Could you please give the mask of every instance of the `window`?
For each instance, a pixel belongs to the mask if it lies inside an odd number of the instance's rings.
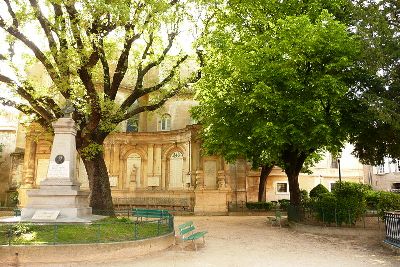
[[[286,182],[277,182],[276,185],[276,193],[279,194],[287,194],[289,192],[288,189],[288,183]]]
[[[399,172],[400,172],[400,161],[398,158],[396,161],[396,171]]]
[[[338,168],[338,158],[337,158],[333,156],[331,158],[331,168]]]
[[[159,128],[158,126],[159,131],[167,131],[171,130],[171,116],[168,114],[164,114],[159,121]]]
[[[383,164],[378,166],[377,167],[377,174],[385,174],[385,165]]]
[[[335,182],[330,182],[329,185],[329,191],[332,192],[337,185],[337,183]]]
[[[127,124],[126,132],[138,132],[138,127],[139,121],[138,116],[135,116],[135,117],[128,119]]]
[[[393,183],[390,191],[396,193],[400,193],[400,183]]]

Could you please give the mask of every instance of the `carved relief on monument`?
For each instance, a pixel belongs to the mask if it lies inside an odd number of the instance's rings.
[[[184,160],[183,155],[180,151],[175,151],[170,155],[169,160],[169,188],[177,188],[182,189],[184,185],[183,176],[183,164]]]
[[[127,177],[126,186],[128,189],[130,184],[136,185],[136,187],[140,187],[141,185],[141,175],[142,163],[142,159],[140,155],[136,153],[133,153],[128,156],[126,163],[126,165],[127,173],[126,171]]]
[[[214,160],[205,160],[204,163],[204,169],[203,167],[204,173],[204,184],[206,189],[216,189],[217,185],[217,162]]]

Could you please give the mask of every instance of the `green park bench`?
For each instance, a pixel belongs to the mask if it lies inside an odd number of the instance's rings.
[[[206,233],[207,235],[207,231],[203,231],[195,232],[195,226],[194,226],[192,221],[189,221],[185,223],[178,226],[179,232],[180,237],[182,241],[182,251],[184,246],[185,241],[192,241],[195,247],[196,252],[197,250],[197,245],[195,241],[196,240],[202,238],[203,240],[203,244],[205,244],[205,240],[204,237]]]
[[[144,218],[148,219],[149,218],[165,219],[170,217],[171,216],[169,212],[167,210],[149,209],[132,209],[132,216],[136,217],[137,222],[138,221],[140,217],[141,221]]]

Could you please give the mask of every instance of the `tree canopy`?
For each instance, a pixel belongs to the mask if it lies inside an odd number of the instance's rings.
[[[291,202],[294,206],[300,204],[300,193],[297,176],[304,166],[318,158],[318,153],[326,149],[338,152],[346,139],[346,132],[343,126],[342,105],[353,83],[352,72],[356,65],[359,54],[359,44],[356,37],[348,31],[347,25],[337,21],[333,15],[321,8],[318,15],[313,14],[291,14],[289,5],[285,5],[285,12],[279,16],[262,15],[264,8],[269,7],[269,3],[256,3],[231,1],[232,6],[241,6],[246,12],[241,13],[233,12],[229,3],[216,17],[216,25],[205,41],[206,55],[202,78],[199,83],[198,99],[201,105],[193,111],[204,127],[203,134],[206,151],[222,154],[229,159],[242,154],[253,161],[256,166],[260,163],[273,163],[283,168],[288,176]],[[275,6],[282,5],[274,1]]]
[[[180,68],[190,60],[194,70],[196,55],[177,46],[177,42],[181,39],[185,28],[195,28],[193,23],[190,27],[184,25],[196,19],[192,12],[196,7],[194,1],[187,0],[155,1],[127,0],[78,0],[74,1],[52,0],[5,0],[1,3],[0,22],[0,33],[8,45],[0,45],[0,82],[4,93],[0,97],[0,104],[12,106],[29,116],[44,127],[51,127],[51,122],[62,116],[61,108],[68,99],[76,109],[72,115],[79,128],[76,139],[77,149],[83,160],[88,174],[91,193],[90,205],[95,209],[113,209],[107,171],[102,154],[102,144],[107,135],[121,122],[139,113],[154,110],[163,105],[166,101],[199,78],[196,70],[190,75],[180,75]],[[153,83],[145,83],[146,79],[155,69],[157,78]],[[11,93],[23,98],[21,102],[12,98]],[[34,75],[38,70],[41,74],[39,79]],[[126,94],[120,94],[121,90],[125,90]]]
[[[385,0],[381,1],[362,0],[354,1],[353,28],[362,38],[362,46],[363,56],[361,62],[363,69],[368,71],[368,76],[362,75],[359,80],[359,84],[352,89],[352,96],[348,104],[348,124],[352,125],[354,129],[350,136],[350,140],[355,146],[355,154],[365,163],[376,165],[382,163],[384,157],[390,157],[394,159],[400,159],[400,73],[400,18],[399,14],[400,6],[399,1]]]

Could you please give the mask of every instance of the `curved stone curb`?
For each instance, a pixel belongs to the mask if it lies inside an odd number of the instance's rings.
[[[145,255],[149,253],[166,249],[174,244],[174,232],[162,236],[141,240],[121,242],[105,243],[76,244],[48,245],[36,245],[0,246],[0,250],[1,264],[5,264],[13,266],[19,266],[19,264],[58,263],[92,261],[104,260],[109,261]]]
[[[351,236],[382,237],[383,241],[385,234],[385,229],[381,228],[382,229],[368,228],[362,228],[340,227],[333,227],[335,226],[330,227],[322,226],[310,225],[298,223],[290,222],[288,227],[296,231],[305,233],[321,235]]]

